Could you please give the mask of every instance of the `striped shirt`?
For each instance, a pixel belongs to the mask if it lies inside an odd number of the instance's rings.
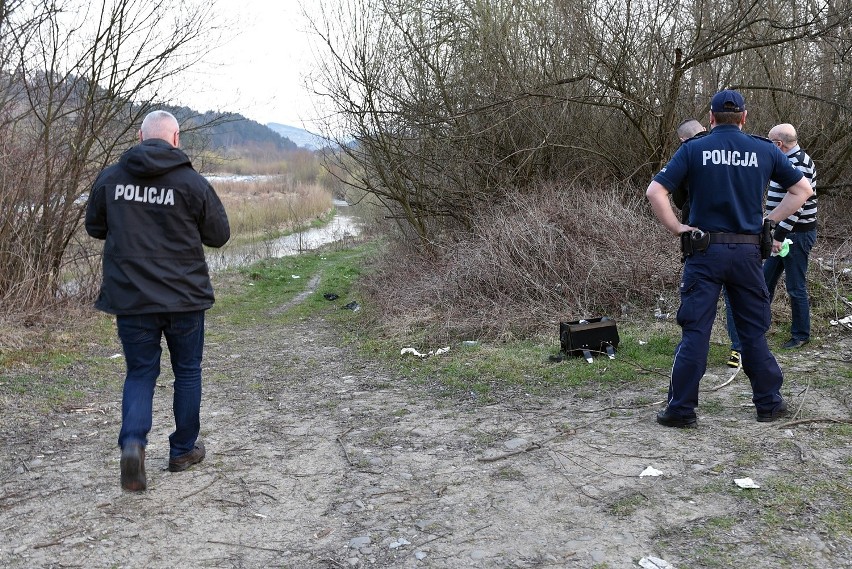
[[[816,229],[817,198],[816,191],[816,171],[813,160],[797,145],[786,153],[792,164],[803,173],[804,177],[810,184],[814,192],[798,211],[776,225],[774,236],[775,241],[783,241],[790,231],[801,232]],[[787,193],[785,189],[775,182],[771,181],[768,190],[766,202],[766,212],[769,213],[777,207]]]

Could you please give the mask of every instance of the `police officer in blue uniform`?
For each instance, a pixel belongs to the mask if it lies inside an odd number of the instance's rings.
[[[787,405],[780,392],[783,381],[782,371],[768,347],[765,335],[770,323],[769,294],[763,277],[760,238],[763,225],[763,205],[764,191],[770,179],[788,189],[786,197],[767,217],[777,223],[799,209],[812,192],[810,186],[785,155],[767,139],[742,133],[747,113],[744,99],[738,91],[724,90],[713,95],[710,111],[711,131],[708,135],[685,142],[649,185],[646,195],[658,220],[675,236],[688,232],[696,237],[692,253],[686,258],[680,287],[681,303],[676,318],[682,329],[682,339],[675,351],[667,406],[657,414],[657,423],[672,427],[694,427],[697,421],[695,409],[698,404],[699,382],[706,369],[710,335],[722,286],[726,287],[742,345],[742,366],[751,383],[758,421],[771,421],[787,414]],[[689,184],[689,220],[685,223],[679,222],[668,196],[684,182]]]

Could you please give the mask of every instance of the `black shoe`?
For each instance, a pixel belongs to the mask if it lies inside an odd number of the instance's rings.
[[[168,466],[168,470],[172,472],[179,472],[185,470],[193,465],[201,462],[206,457],[206,451],[203,442],[197,441],[193,450],[189,452],[174,458],[170,458]]]
[[[785,343],[780,347],[783,349],[794,349],[802,347],[810,342],[807,340],[801,340],[791,339]]]
[[[788,415],[788,408],[786,402],[783,401],[771,411],[757,411],[757,422],[771,422],[778,418],[784,417]]]
[[[694,414],[682,416],[669,413],[668,407],[658,412],[656,420],[660,424],[668,427],[687,428],[695,427],[697,422],[697,416]]]
[[[121,488],[127,491],[136,492],[145,491],[147,486],[144,464],[145,454],[145,449],[140,443],[129,443],[122,448],[120,463],[121,477]]]

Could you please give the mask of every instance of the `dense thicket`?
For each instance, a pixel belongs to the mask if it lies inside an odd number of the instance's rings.
[[[328,131],[353,133],[358,144],[342,148],[348,184],[372,199],[397,226],[391,252],[365,284],[383,322],[434,335],[498,336],[551,328],[558,319],[654,312],[657,303],[676,309],[679,268],[677,242],[653,220],[643,195],[649,181],[678,145],[674,128],[686,116],[708,123],[709,98],[722,87],[743,91],[749,107],[746,131],[765,135],[773,124],[789,122],[797,126],[802,144],[817,162],[821,210],[842,217],[825,221],[814,258],[824,256],[835,291],[814,298],[839,305],[844,272],[834,273],[850,250],[840,197],[852,174],[852,137],[849,132],[852,49],[851,0],[817,0],[803,3],[757,0],[347,0],[339,11],[318,12],[312,20],[326,50],[317,78],[334,113]]]
[[[852,168],[852,137],[847,126],[852,118],[848,97],[852,83],[852,28],[848,23],[850,0],[791,3],[778,0],[661,0],[347,0],[340,12],[327,12],[315,17],[316,28],[328,49],[319,79],[339,120],[329,130],[354,134],[359,144],[348,147],[353,185],[375,195],[405,229],[413,229],[425,245],[449,228],[470,228],[481,209],[502,201],[507,193],[537,188],[541,182],[574,180],[584,184],[622,184],[643,187],[676,147],[675,126],[684,117],[697,117],[706,123],[710,97],[721,88],[737,88],[745,94],[750,109],[747,130],[764,135],[777,122],[791,122],[799,128],[802,143],[820,165],[820,192],[827,196],[847,186]]]

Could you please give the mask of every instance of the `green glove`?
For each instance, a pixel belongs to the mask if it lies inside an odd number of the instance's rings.
[[[789,238],[785,238],[783,242],[780,250],[777,254],[777,256],[784,257],[789,253],[789,247],[793,242]],[[774,253],[771,255],[776,256],[776,254]]]

